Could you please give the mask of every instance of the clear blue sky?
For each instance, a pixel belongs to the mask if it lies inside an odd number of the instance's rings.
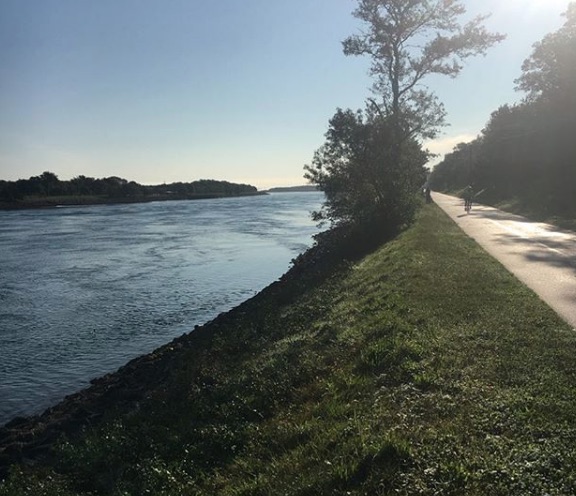
[[[13,180],[52,171],[65,180],[81,174],[94,177],[119,176],[145,184],[212,178],[253,184],[260,187],[303,184],[303,168],[323,140],[328,121],[337,107],[361,108],[369,94],[368,60],[343,56],[340,42],[362,26],[351,14],[357,4],[352,0],[21,0],[0,0],[0,179]],[[429,82],[447,108],[450,127],[428,148],[439,153],[449,151],[455,143],[474,138],[500,104],[517,102],[522,95],[514,92],[514,79],[519,76],[521,63],[531,52],[533,43],[561,26],[569,0],[465,0],[469,14],[492,13],[487,26],[509,37],[485,56],[472,60],[457,80],[435,78]]]

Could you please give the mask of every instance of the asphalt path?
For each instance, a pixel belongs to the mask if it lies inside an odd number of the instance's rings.
[[[457,223],[466,234],[472,238],[490,254],[504,265],[509,271],[530,288],[576,330],[576,233],[560,230],[555,226],[531,221],[523,217],[504,212],[488,206],[474,204],[469,214],[464,211],[463,199],[438,193],[432,193],[433,200],[441,208]]]

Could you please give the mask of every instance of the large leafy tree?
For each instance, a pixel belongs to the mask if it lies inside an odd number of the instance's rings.
[[[410,221],[415,210],[415,194],[424,181],[426,153],[422,151],[419,140],[434,137],[444,121],[445,111],[433,93],[422,84],[426,77],[435,74],[457,77],[462,68],[462,61],[470,56],[484,53],[490,45],[502,39],[501,35],[488,33],[482,25],[483,16],[462,25],[458,18],[466,12],[457,0],[359,0],[355,16],[364,22],[366,29],[362,34],[349,37],[343,44],[345,55],[368,55],[372,60],[371,74],[375,79],[373,90],[377,98],[369,99],[364,112],[338,111],[331,120],[325,143],[316,153],[311,165],[306,166],[306,177],[326,193],[327,200],[317,218],[330,220],[333,225],[365,226],[369,230],[377,224],[387,232]]]
[[[462,71],[463,61],[469,57],[485,53],[490,46],[503,39],[503,35],[490,33],[482,26],[486,16],[479,16],[464,24],[459,22],[460,17],[466,13],[465,7],[458,0],[360,0],[354,15],[362,21],[367,28],[360,34],[351,36],[343,42],[344,53],[348,55],[367,55],[372,59],[371,72],[375,79],[373,90],[377,98],[376,102],[393,121],[394,129],[400,141],[413,137],[433,138],[444,121],[445,113],[442,105],[424,83],[427,77],[434,74],[455,77]]]
[[[324,145],[316,151],[312,164],[305,167],[306,171],[305,177],[325,192],[327,200],[321,211],[315,213],[316,220],[327,220],[336,225],[355,225],[370,227],[375,223],[392,229],[411,219],[417,204],[414,193],[425,181],[424,165],[428,157],[415,140],[409,140],[404,144],[402,157],[397,161],[392,158],[395,137],[390,121],[369,108],[365,112],[339,109],[330,121]]]
[[[483,142],[481,138],[478,138],[473,141],[468,143],[460,143],[455,146],[451,153],[447,153],[442,162],[436,165],[429,178],[431,187],[436,190],[444,190],[463,189],[468,185],[479,182],[475,178],[479,156]]]
[[[525,106],[529,108],[534,117],[530,123],[528,148],[530,156],[524,161],[525,168],[529,169],[532,182],[527,190],[533,193],[530,203],[540,203],[544,210],[562,215],[574,215],[576,211],[576,145],[574,139],[574,129],[576,125],[576,2],[572,2],[564,14],[565,24],[555,32],[549,34],[534,46],[532,54],[522,65],[522,74],[516,81],[518,89],[526,92]],[[538,193],[536,201],[534,192]]]
[[[504,105],[494,112],[475,144],[476,149],[473,164],[466,163],[468,157],[456,150],[437,166],[432,176],[434,185],[451,189],[462,187],[462,177],[468,182],[475,182],[477,187],[485,192],[483,199],[487,201],[513,201],[546,215],[574,216],[576,212],[576,146],[574,138],[574,129],[576,125],[576,3],[572,2],[564,15],[566,20],[561,29],[547,35],[540,41],[534,44],[533,53],[523,63],[521,76],[516,80],[517,89],[526,93],[523,103],[512,106]],[[458,158],[458,167],[454,166],[454,158]]]
[[[564,25],[557,31],[546,36],[534,45],[533,53],[522,65],[523,74],[516,80],[518,89],[527,93],[527,100],[531,102],[541,100],[558,103],[562,108],[566,105],[574,106],[576,102],[576,3],[572,2],[565,13],[566,20]]]

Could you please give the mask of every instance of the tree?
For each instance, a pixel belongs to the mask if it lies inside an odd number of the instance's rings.
[[[494,43],[502,39],[501,35],[488,33],[482,26],[483,17],[479,17],[462,26],[456,21],[466,10],[455,0],[360,0],[354,15],[368,26],[366,33],[349,37],[343,44],[345,55],[369,55],[372,59],[371,75],[375,77],[373,89],[379,100],[369,99],[365,111],[338,110],[330,122],[325,144],[316,152],[312,164],[305,167],[305,177],[326,193],[326,202],[315,218],[329,221],[334,225],[356,225],[371,229],[377,221],[380,229],[393,230],[410,221],[415,210],[415,194],[423,184],[428,154],[421,149],[419,139],[434,137],[444,121],[445,112],[434,94],[421,84],[427,75],[438,74],[456,77],[462,68],[461,61],[470,56],[483,53]]]
[[[324,145],[316,151],[311,165],[305,166],[305,177],[326,193],[326,201],[321,210],[315,213],[315,220],[331,222],[333,226],[352,226],[365,230],[370,230],[375,227],[384,234],[411,220],[416,208],[415,191],[424,183],[425,177],[424,165],[428,156],[414,139],[406,142],[399,162],[392,160],[394,137],[390,121],[368,108],[365,112],[339,109],[330,121]]]
[[[97,180],[91,177],[87,177],[83,175],[79,175],[70,180],[70,188],[71,194],[76,195],[94,195],[99,193],[95,187]]]
[[[55,196],[64,194],[63,184],[55,173],[47,171],[44,171],[38,178],[42,185],[46,195],[51,196]]]
[[[564,15],[566,19],[564,26],[554,33],[548,34],[539,42],[535,43],[533,52],[529,58],[525,60],[522,66],[523,74],[515,81],[519,90],[526,92],[528,101],[545,100],[549,102],[557,102],[561,107],[570,104],[573,108],[576,102],[576,3],[571,3]]]
[[[463,60],[474,55],[484,54],[490,46],[503,39],[503,35],[490,33],[481,25],[487,16],[479,16],[462,26],[457,19],[467,11],[457,0],[359,0],[359,6],[353,14],[367,25],[367,31],[360,35],[353,35],[343,42],[345,55],[368,55],[372,60],[371,75],[376,78],[372,90],[381,100],[379,104],[393,121],[394,129],[400,141],[411,137],[432,138],[436,136],[438,129],[444,122],[445,112],[435,95],[423,85],[424,79],[434,73],[454,78],[461,72]]]
[[[367,25],[367,31],[360,35],[351,36],[343,42],[345,55],[367,55],[372,59],[371,74],[376,79],[372,89],[381,101],[376,103],[393,122],[393,128],[399,142],[412,138],[434,138],[444,121],[445,113],[442,105],[434,94],[422,84],[426,77],[435,74],[444,75],[454,78],[462,71],[462,60],[475,55],[484,54],[491,45],[503,39],[503,35],[490,33],[481,25],[487,16],[480,16],[463,25],[457,21],[467,10],[456,0],[359,0],[359,6],[353,14]]]
[[[576,124],[576,3],[571,3],[565,15],[567,22],[557,31],[547,35],[535,44],[531,56],[522,64],[522,74],[516,81],[517,89],[527,94],[523,102],[513,106],[505,105],[493,112],[489,121],[476,141],[476,150],[472,164],[457,150],[445,157],[444,161],[435,168],[432,178],[434,184],[449,189],[456,189],[462,186],[462,179],[475,183],[478,189],[484,190],[483,199],[492,202],[507,201],[547,215],[575,216],[576,210],[576,144],[574,140],[574,128]]]
[[[478,138],[468,143],[460,143],[456,145],[451,153],[447,153],[442,161],[434,167],[429,179],[432,188],[436,190],[446,190],[463,189],[468,185],[474,184],[476,188],[480,187],[480,181],[478,177],[478,169],[479,157],[482,147],[482,138]]]
[[[518,89],[527,93],[525,101],[536,117],[532,120],[531,161],[539,157],[538,162],[533,165],[535,185],[531,188],[540,190],[540,198],[548,210],[563,215],[569,215],[576,212],[576,145],[574,141],[574,128],[576,124],[576,2],[572,2],[564,14],[566,21],[560,29],[547,35],[539,42],[535,44],[532,54],[522,65],[522,74],[516,81]]]

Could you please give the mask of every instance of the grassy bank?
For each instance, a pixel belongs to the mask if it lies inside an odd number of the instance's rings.
[[[435,205],[427,205],[413,228],[358,262],[334,267],[332,271],[307,272],[258,297],[201,331],[195,341],[172,355],[169,368],[130,409],[111,409],[81,435],[62,440],[51,457],[33,468],[15,467],[9,480],[0,489],[0,495],[259,495],[464,494],[479,495],[574,494],[576,490],[576,368],[576,335],[546,306],[473,243]]]

